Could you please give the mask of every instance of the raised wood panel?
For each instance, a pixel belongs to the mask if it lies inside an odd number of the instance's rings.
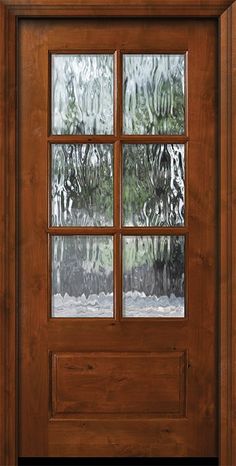
[[[132,414],[158,417],[164,415],[179,417],[183,416],[185,411],[186,359],[184,352],[155,353],[110,353],[53,353],[52,358],[52,392],[53,414],[80,414]]]

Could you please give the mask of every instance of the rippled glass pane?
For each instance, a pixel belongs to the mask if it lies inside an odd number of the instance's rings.
[[[51,177],[52,189],[51,200],[52,204],[51,209],[51,222],[53,226],[109,226],[113,225],[113,146],[109,144],[60,144],[52,146],[52,154]]]
[[[144,54],[140,55],[130,54],[123,55],[123,130],[125,134],[184,134],[185,101],[184,101],[185,85],[185,56],[173,54]]]
[[[184,180],[185,176],[184,159],[184,145],[172,144],[128,144],[123,146],[123,224],[127,226],[180,226],[184,224],[184,197],[185,191]]]
[[[123,238],[123,317],[184,317],[184,245],[185,241],[184,236],[127,236]]]
[[[94,55],[90,54],[54,54],[52,57],[52,134],[113,134],[113,55],[98,54]]]
[[[52,317],[113,317],[113,238],[108,236],[72,236],[52,236]]]

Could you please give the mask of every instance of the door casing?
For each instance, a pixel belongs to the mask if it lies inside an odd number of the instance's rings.
[[[219,99],[220,107],[219,118],[218,165],[220,176],[219,197],[218,195],[219,211],[218,231],[220,260],[219,283],[219,350],[218,354],[219,362],[219,454],[221,466],[233,466],[236,462],[236,282],[236,109],[236,3],[231,0],[168,0],[151,0],[147,3],[143,0],[129,0],[128,5],[120,2],[99,0],[84,3],[70,0],[39,0],[26,2],[22,0],[6,0],[0,3],[0,213],[0,298],[1,302],[0,321],[0,465],[5,466],[17,465],[18,450],[17,446],[18,402],[18,344],[17,299],[18,295],[17,284],[18,255],[17,246],[17,167],[18,163],[17,152],[17,59],[18,23],[22,17],[32,18],[85,17],[196,17],[200,18],[209,17],[218,19],[219,57]]]

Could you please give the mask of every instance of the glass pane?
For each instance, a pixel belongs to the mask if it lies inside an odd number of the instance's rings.
[[[76,144],[64,145],[52,145],[52,167],[51,174],[52,192],[51,221],[53,226],[113,226],[113,146],[108,144]]]
[[[52,237],[52,317],[113,317],[113,238],[108,236],[77,236],[56,236]]]
[[[52,134],[113,134],[113,55],[95,54],[97,55],[79,54],[70,55],[66,54],[52,55]]]
[[[172,144],[146,144],[128,145],[123,146],[123,224],[126,226],[169,226],[184,225],[184,197],[185,191],[184,180],[185,176],[184,159],[184,145]]]
[[[123,107],[124,117],[123,129],[125,134],[184,134],[184,125],[185,105],[184,101],[185,75],[185,55],[164,54],[148,54],[138,55],[132,54],[123,55]]]
[[[184,236],[127,236],[123,238],[123,317],[184,317]]]

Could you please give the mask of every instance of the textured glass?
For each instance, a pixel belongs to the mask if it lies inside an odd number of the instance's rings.
[[[184,134],[184,129],[185,105],[184,101],[185,75],[185,59],[184,55],[164,54],[166,55],[148,54],[139,55],[131,54],[123,55],[123,129],[125,134]]]
[[[80,236],[56,236],[52,237],[52,317],[113,317],[113,238],[108,236]]]
[[[123,224],[127,226],[180,226],[184,224],[184,196],[185,192],[184,179],[185,175],[184,162],[184,145],[170,144],[165,144],[161,145],[155,144],[129,144],[123,146]]]
[[[52,161],[51,174],[52,192],[51,223],[55,226],[109,226],[113,225],[113,146],[108,144],[76,144],[64,145],[52,145]]]
[[[123,317],[184,317],[184,236],[127,236],[123,238]]]
[[[66,54],[60,55],[52,55],[52,134],[113,134],[113,55],[96,54],[98,55],[78,54],[71,55]]]

